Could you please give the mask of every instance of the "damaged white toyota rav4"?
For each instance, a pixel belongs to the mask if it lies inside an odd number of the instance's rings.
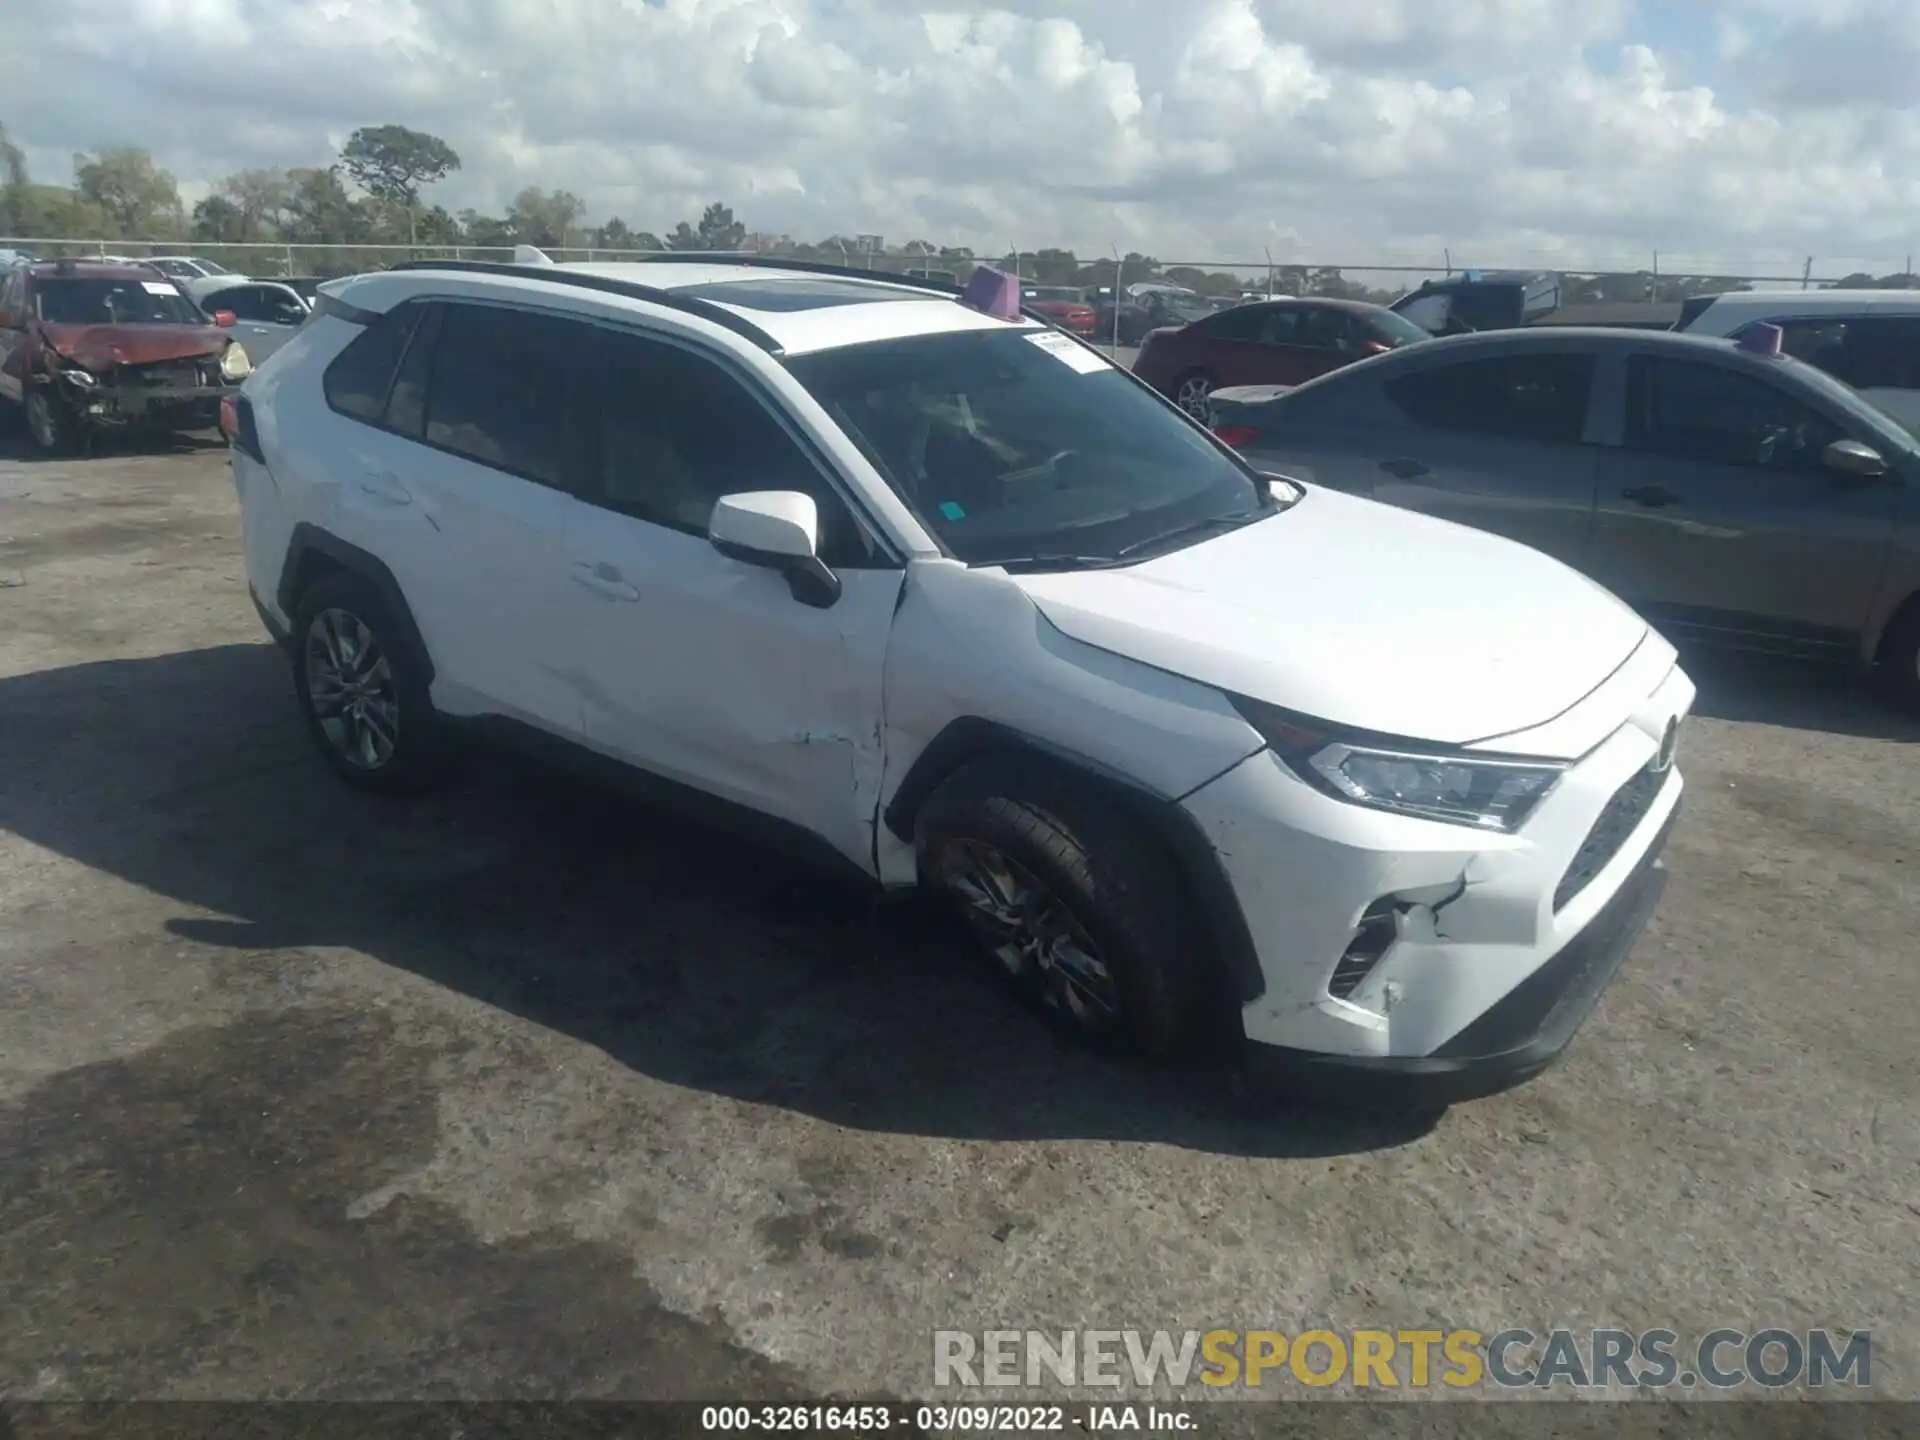
[[[950,897],[985,947],[1052,1017],[1087,1040],[1161,1055],[1230,1033],[1252,1067],[1349,1088],[1385,1077],[1432,1104],[1504,1088],[1550,1064],[1594,1006],[1656,903],[1666,875],[1658,859],[1681,793],[1674,748],[1695,692],[1670,646],[1626,606],[1558,562],[1501,538],[1252,471],[1226,447],[1097,352],[1021,313],[1011,280],[983,270],[970,289],[746,260],[553,266],[537,253],[512,266],[424,262],[328,285],[312,319],[226,407],[251,586],[266,625],[285,645],[313,739],[340,776],[377,791],[425,784],[467,722],[550,741],[817,852],[885,887],[927,886]]]

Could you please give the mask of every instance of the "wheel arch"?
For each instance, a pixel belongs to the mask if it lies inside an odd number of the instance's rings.
[[[1100,796],[1134,819],[1164,850],[1210,939],[1211,959],[1232,998],[1242,1006],[1265,993],[1265,978],[1239,901],[1204,832],[1175,796],[1162,795],[1105,763],[997,721],[967,715],[949,722],[916,757],[882,809],[882,822],[894,836],[911,844],[919,810],[943,782],[966,767],[987,759],[1008,759],[1043,767]]]
[[[1876,633],[1870,633],[1863,648],[1863,658],[1869,665],[1886,663],[1890,646],[1920,617],[1920,589],[1916,589],[1888,610]]]
[[[294,525],[276,593],[278,606],[291,623],[301,595],[318,581],[332,574],[347,573],[361,579],[375,588],[399,632],[399,638],[423,685],[431,684],[435,673],[431,657],[397,579],[378,557],[305,520]]]

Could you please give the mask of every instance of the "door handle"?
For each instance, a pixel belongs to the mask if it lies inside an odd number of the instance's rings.
[[[1403,480],[1411,480],[1431,473],[1430,468],[1423,463],[1411,458],[1394,458],[1380,462],[1379,468],[1383,471]]]
[[[395,505],[406,505],[411,503],[413,497],[396,476],[388,472],[375,469],[370,469],[363,472],[357,483],[357,488],[363,493],[386,504]]]
[[[571,575],[575,582],[606,597],[629,602],[641,599],[639,590],[625,579],[619,570],[605,562],[591,563],[581,561],[571,566]]]
[[[1677,503],[1682,498],[1660,485],[1654,484],[1625,489],[1622,493],[1622,498],[1632,501],[1648,508],[1658,508]]]

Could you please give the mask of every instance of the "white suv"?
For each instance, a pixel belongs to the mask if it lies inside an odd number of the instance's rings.
[[[567,266],[422,263],[328,284],[309,325],[255,373],[226,416],[255,604],[284,645],[314,741],[340,776],[372,790],[406,790],[431,779],[464,721],[551,741],[796,842],[883,887],[929,886],[952,897],[988,950],[1055,1021],[1086,1040],[1160,1054],[1229,1036],[1257,1066],[1351,1090],[1377,1078],[1435,1104],[1515,1084],[1557,1056],[1623,960],[1665,883],[1658,857],[1683,787],[1671,762],[1694,691],[1669,645],[1627,607],[1559,562],[1508,541],[1335,492],[1263,476],[1102,354],[1018,312],[1013,279],[985,272],[966,295],[932,281],[708,259]]]

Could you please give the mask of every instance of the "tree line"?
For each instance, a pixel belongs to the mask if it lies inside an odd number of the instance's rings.
[[[1331,267],[1281,266],[1254,274],[1171,264],[1144,253],[1084,259],[1061,247],[990,255],[916,239],[875,254],[854,237],[835,235],[811,243],[752,233],[725,203],[707,204],[697,221],[682,220],[665,233],[635,228],[618,215],[589,224],[584,199],[566,189],[523,188],[500,216],[428,202],[423,193],[461,168],[460,154],[441,137],[392,123],[358,128],[327,164],[283,169],[246,169],[226,177],[190,208],[183,203],[175,177],[142,148],[123,144],[75,155],[71,185],[37,183],[28,174],[24,156],[0,124],[0,236],[191,244],[242,269],[265,269],[258,255],[221,246],[367,247],[366,251],[313,249],[280,258],[304,272],[345,273],[383,263],[378,247],[411,246],[428,255],[454,250],[505,251],[519,243],[575,251],[642,252],[752,250],[881,270],[940,269],[964,278],[977,263],[994,264],[1041,285],[1081,289],[1142,280],[1162,280],[1212,295],[1252,290],[1386,302],[1414,284],[1374,289]],[[1658,276],[1645,272],[1565,276],[1568,301],[1678,301],[1695,294],[1747,287],[1732,276]],[[1840,284],[1912,284],[1914,277],[1858,275]]]

